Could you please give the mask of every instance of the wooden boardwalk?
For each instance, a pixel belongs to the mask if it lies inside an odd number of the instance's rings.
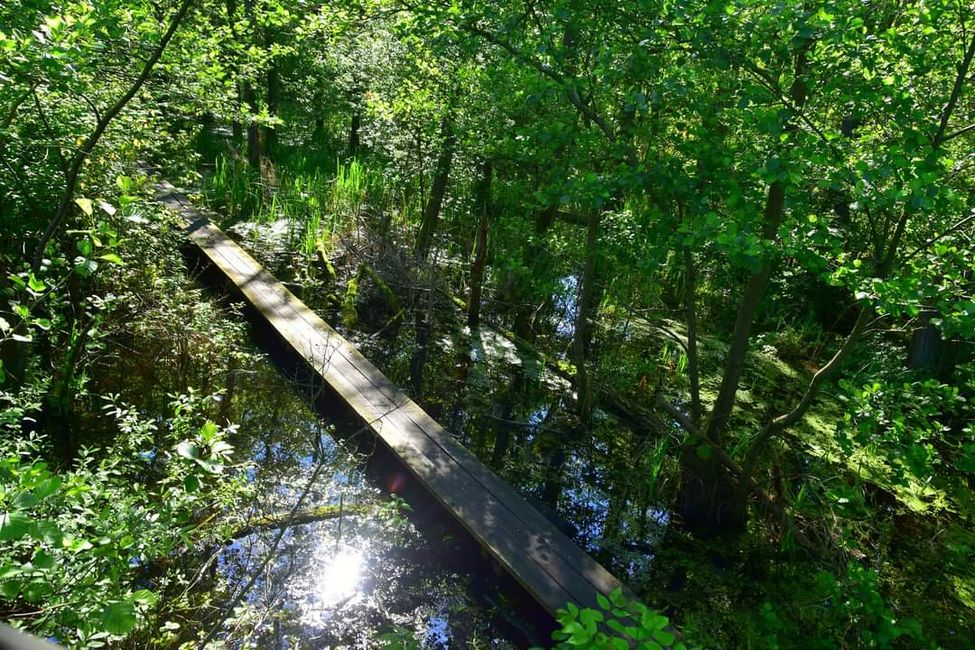
[[[571,601],[582,606],[596,607],[596,593],[608,594],[621,583],[554,526],[401,391],[347,341],[291,293],[247,253],[225,235],[169,183],[157,184],[157,199],[189,221],[188,236],[210,262],[224,274],[278,333],[401,461],[427,491],[552,615]]]

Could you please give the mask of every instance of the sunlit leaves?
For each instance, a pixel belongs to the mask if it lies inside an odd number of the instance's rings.
[[[145,561],[165,556],[194,537],[185,528],[192,515],[192,504],[214,497],[200,493],[203,487],[218,488],[223,480],[215,475],[233,450],[223,439],[224,431],[211,422],[197,420],[195,396],[182,399],[180,412],[164,422],[174,437],[178,432],[197,431],[197,444],[209,446],[190,453],[192,465],[176,452],[151,486],[137,480],[146,471],[145,454],[155,439],[156,424],[123,405],[108,402],[105,413],[118,420],[120,432],[112,451],[94,457],[89,449],[82,449],[73,469],[57,473],[44,462],[27,458],[36,455],[37,439],[23,440],[5,439],[0,457],[0,593],[7,599],[21,598],[26,602],[50,608],[58,614],[40,624],[69,625],[70,635],[58,637],[64,642],[85,645],[99,635],[126,636],[158,601],[158,594],[134,584],[137,567]]]
[[[136,616],[134,604],[124,601],[113,603],[107,606],[101,614],[101,620],[105,630],[112,634],[119,635],[125,635],[136,625]]]
[[[626,649],[633,647],[661,650],[666,647],[679,650],[687,647],[683,641],[678,642],[677,637],[671,630],[668,618],[650,609],[641,602],[628,599],[618,587],[608,596],[597,594],[596,598],[600,609],[580,608],[573,603],[568,603],[564,609],[560,609],[555,617],[562,627],[553,633],[553,637],[558,643],[556,647],[562,649],[580,647],[604,650]]]

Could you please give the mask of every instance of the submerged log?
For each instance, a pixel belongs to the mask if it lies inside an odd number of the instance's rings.
[[[328,505],[314,507],[292,513],[286,512],[267,515],[253,518],[244,525],[236,529],[227,536],[227,540],[236,540],[265,530],[278,530],[327,520],[338,519],[345,516],[359,516],[368,514],[374,510],[374,504],[354,504],[352,505]]]

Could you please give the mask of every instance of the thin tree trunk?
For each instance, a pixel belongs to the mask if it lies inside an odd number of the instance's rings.
[[[350,126],[348,148],[348,154],[350,158],[354,158],[358,155],[360,147],[360,141],[361,113],[359,108],[355,107],[352,114]]]
[[[701,414],[700,393],[699,364],[697,348],[697,303],[696,299],[697,285],[697,271],[692,251],[686,245],[683,250],[685,270],[685,303],[687,334],[687,346],[688,372],[690,385],[691,419],[699,427]]]
[[[235,116],[231,124],[232,138],[235,151],[238,151],[243,141],[243,126],[239,118]],[[238,106],[237,108],[238,114],[240,109],[238,105],[243,104],[243,88],[239,82],[236,84],[237,88],[237,96]]]
[[[719,391],[712,410],[705,434],[715,442],[721,444],[722,435],[726,432],[735,403],[738,386],[744,367],[752,325],[760,303],[768,286],[774,261],[765,258],[761,263],[759,270],[752,274],[748,281],[739,304],[734,331]],[[775,180],[768,189],[764,213],[763,237],[768,238],[770,234],[774,235],[782,221],[784,213],[785,189],[781,182]]]
[[[567,455],[562,445],[560,445],[552,451],[546,464],[546,477],[542,488],[541,501],[546,505],[553,509],[557,509],[559,499],[563,489],[563,476],[567,459]]]
[[[744,530],[747,519],[745,494],[740,488],[740,484],[714,451],[724,449],[724,440],[735,405],[738,386],[744,370],[752,326],[760,304],[769,284],[774,263],[772,256],[767,256],[747,282],[740,301],[731,342],[719,390],[703,433],[706,442],[701,444],[692,438],[682,451],[682,478],[676,506],[688,529],[699,535],[738,534]],[[766,240],[774,240],[785,215],[785,185],[777,179],[770,184],[766,194],[761,235]],[[807,88],[804,76],[806,65],[806,53],[812,44],[811,40],[795,57],[794,76],[789,93],[795,107],[801,111],[807,98]],[[796,130],[796,124],[790,120],[783,123],[783,132],[791,136]]]
[[[254,120],[258,110],[255,90],[250,80],[244,80],[242,90],[243,100],[250,113],[247,128],[247,142],[248,148],[247,157],[249,165],[254,172],[259,172],[262,153],[262,140],[259,126]],[[253,30],[254,24],[254,0],[245,0],[245,14]]]
[[[237,80],[235,84],[238,104],[236,108],[237,114],[231,122],[233,146],[235,151],[241,145],[243,138],[243,128],[239,118],[240,107],[243,103],[243,89],[240,79],[240,67],[235,59],[230,65],[234,78]],[[225,5],[227,24],[234,42],[240,41],[236,28],[237,24],[237,5],[236,0],[225,0]]]
[[[269,62],[269,67],[266,74],[266,83],[268,111],[272,118],[279,114],[280,94],[280,76],[276,60],[272,58]],[[270,126],[266,129],[265,146],[267,155],[274,161],[278,142],[278,136],[276,127]],[[274,43],[272,30],[265,30],[265,46],[270,51]]]
[[[252,85],[248,80],[243,83],[243,100],[251,115],[247,127],[247,159],[250,166],[255,172],[259,171],[262,154],[260,127],[254,122],[254,117],[258,111],[255,92]]]
[[[595,300],[596,262],[601,214],[595,211],[590,214],[587,230],[585,259],[583,273],[580,279],[580,295],[573,344],[573,360],[576,366],[576,385],[578,413],[584,421],[588,421],[592,405],[592,394],[587,366],[588,358],[588,344],[595,310],[598,306]]]
[[[491,206],[492,165],[490,161],[484,161],[482,165],[481,176],[475,189],[475,211],[478,221],[475,256],[470,268],[470,295],[468,303],[468,325],[472,331],[477,329],[480,321],[480,307],[483,282],[487,258],[487,245]]]
[[[415,256],[418,260],[423,261],[427,259],[432,242],[437,226],[449,178],[456,139],[453,130],[453,118],[452,113],[448,112],[441,121],[440,129],[442,142],[430,195],[423,212],[421,226],[416,245]]]
[[[742,490],[750,489],[754,484],[753,474],[761,451],[765,443],[799,421],[811,407],[825,382],[836,374],[851,354],[866,328],[873,312],[870,304],[863,304],[853,328],[837,352],[813,377],[805,392],[793,409],[772,419],[754,440],[748,450],[741,474]],[[972,39],[959,66],[950,96],[941,113],[938,128],[931,145],[932,152],[936,152],[945,141],[948,124],[959,99],[975,55],[975,39]],[[877,251],[877,256],[882,259],[875,273],[878,278],[886,278],[895,264],[897,254],[902,238],[913,212],[909,203],[905,208],[884,251]]]
[[[318,506],[294,512],[275,514],[255,518],[225,536],[228,541],[235,540],[263,531],[278,530],[323,521],[338,519],[348,516],[364,516],[374,510],[375,506],[368,504],[352,504],[348,505],[330,505]]]

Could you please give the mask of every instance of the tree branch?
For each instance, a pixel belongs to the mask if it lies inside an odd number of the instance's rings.
[[[975,54],[975,38],[972,38],[962,61],[959,67],[949,100],[945,105],[942,110],[939,127],[932,142],[933,148],[936,149],[945,141],[945,136],[949,121],[959,99]]]
[[[750,477],[753,473],[759,454],[765,443],[799,421],[812,405],[819,393],[823,384],[835,374],[850,355],[870,321],[873,309],[868,305],[863,305],[853,328],[839,349],[829,361],[813,375],[809,385],[797,404],[789,411],[771,420],[751,444],[747,453],[743,466],[744,475]]]
[[[566,88],[566,95],[571,104],[587,119],[593,122],[611,143],[617,142],[617,136],[613,128],[589,105],[579,95],[576,79],[564,76],[549,65],[532,57],[526,55],[509,42],[499,38],[490,32],[470,23],[465,23],[459,26],[464,30],[479,36],[488,42],[506,51],[519,61],[529,66],[560,85]]]
[[[942,142],[946,142],[970,132],[975,131],[975,124],[971,124],[948,135],[943,138]]]
[[[72,160],[66,176],[66,184],[57,211],[36,244],[33,256],[32,271],[36,273],[40,268],[47,245],[60,227],[70,211],[82,166],[95,147],[110,124],[142,88],[192,5],[194,0],[182,0],[166,31],[149,58],[145,63],[139,76],[122,97],[117,100],[101,118]]]

